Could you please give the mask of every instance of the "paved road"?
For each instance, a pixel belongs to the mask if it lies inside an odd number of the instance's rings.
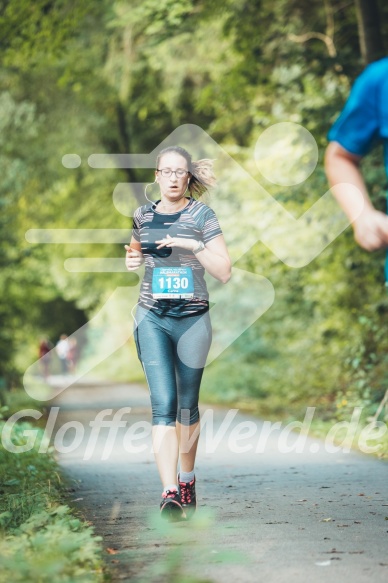
[[[161,492],[148,434],[150,418],[147,389],[139,385],[97,385],[72,386],[51,403],[60,408],[54,432],[57,447],[68,450],[58,455],[64,471],[74,482],[73,503],[95,527],[96,532],[103,536],[107,562],[113,581],[172,583],[195,582],[283,583],[320,582],[385,583],[388,579],[388,464],[365,455],[342,452],[327,452],[323,442],[307,439],[301,452],[283,450],[301,445],[300,433],[287,434],[283,426],[268,433],[269,424],[252,417],[221,408],[202,408],[202,420],[207,422],[201,436],[197,468],[199,510],[194,520],[171,525],[160,520],[157,511]],[[115,414],[116,438],[109,427],[98,427],[98,414],[103,422],[112,421]],[[249,451],[231,451],[245,447]]]

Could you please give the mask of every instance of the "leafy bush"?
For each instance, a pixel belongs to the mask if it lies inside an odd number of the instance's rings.
[[[94,537],[91,527],[87,527],[78,519],[72,516],[69,507],[61,505],[49,510],[43,510],[34,513],[10,535],[3,535],[0,539],[0,554],[1,560],[0,583],[20,583],[30,581],[65,583],[102,581],[99,551],[98,538]],[[8,511],[0,515],[0,520],[7,519]]]
[[[59,473],[59,469],[53,457],[51,448],[45,453],[38,453],[39,446],[43,438],[44,430],[24,421],[17,422],[13,429],[11,439],[14,445],[20,446],[26,443],[25,431],[35,432],[35,443],[30,451],[14,453],[5,448],[7,441],[3,430],[8,410],[6,406],[0,409],[0,432],[2,438],[0,452],[0,583],[44,582],[69,583],[98,582],[103,580],[100,552],[100,538],[94,536],[92,528],[73,515],[69,507],[62,503],[66,489]]]

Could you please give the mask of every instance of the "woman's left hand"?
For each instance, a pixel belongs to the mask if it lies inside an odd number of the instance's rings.
[[[171,237],[168,233],[165,238],[155,241],[156,244],[158,244],[157,249],[160,249],[164,247],[172,248],[173,247],[178,247],[189,251],[193,251],[198,245],[198,241],[191,239],[187,239],[175,237]]]

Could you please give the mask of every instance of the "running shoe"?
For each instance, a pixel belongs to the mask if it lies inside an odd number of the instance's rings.
[[[167,490],[162,493],[162,499],[160,503],[160,511],[162,517],[172,521],[184,519],[185,515],[184,511],[182,507],[180,493],[175,489],[173,490]]]
[[[196,501],[195,480],[195,476],[192,481],[187,483],[180,481],[180,477],[178,473],[178,482],[180,491],[181,501],[182,507],[189,519],[196,509]]]

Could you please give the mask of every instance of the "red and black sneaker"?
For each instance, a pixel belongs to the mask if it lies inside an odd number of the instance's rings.
[[[167,490],[162,493],[162,499],[160,503],[160,511],[162,517],[172,521],[176,520],[185,519],[185,514],[181,502],[181,497],[177,489]]]
[[[188,518],[190,518],[194,513],[196,509],[196,501],[195,480],[195,476],[192,481],[186,483],[180,481],[180,477],[178,473],[178,482],[180,490],[181,502],[183,508]]]

